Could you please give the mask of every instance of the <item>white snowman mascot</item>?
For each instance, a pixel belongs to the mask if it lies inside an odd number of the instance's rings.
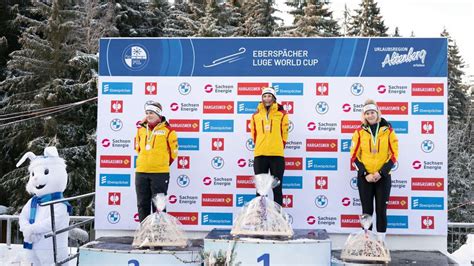
[[[29,171],[30,175],[26,188],[27,192],[33,195],[33,196],[22,209],[19,219],[20,231],[23,231],[24,241],[24,248],[27,254],[29,262],[35,266],[40,265],[54,265],[53,244],[52,237],[45,239],[45,234],[51,232],[51,215],[50,206],[41,206],[38,204],[63,198],[63,192],[66,188],[68,178],[66,170],[66,165],[63,159],[59,157],[56,147],[47,147],[44,151],[44,156],[37,156],[31,152],[26,153],[17,164],[17,167],[24,163],[26,159],[30,159]],[[69,215],[72,209],[68,202],[60,203],[54,205],[54,212],[55,226],[56,230],[64,228],[69,225]],[[57,262],[64,260],[68,255],[68,232],[57,235]]]

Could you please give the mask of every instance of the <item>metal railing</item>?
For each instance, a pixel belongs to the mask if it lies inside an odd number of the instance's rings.
[[[96,195],[95,192],[93,192],[73,197],[65,198],[51,201],[39,204],[43,207],[50,206],[51,221],[51,225],[52,231],[44,236],[46,238],[52,237],[53,245],[53,251],[54,261],[55,265],[61,265],[65,263],[78,257],[79,253],[74,254],[70,255],[65,259],[61,261],[57,262],[57,235],[67,232],[74,228],[78,227],[84,224],[93,222],[94,218],[91,218],[71,225],[65,228],[59,229],[61,230],[56,230],[56,225],[54,211],[54,205],[56,204],[88,197]]]
[[[71,225],[65,228],[56,231],[56,223],[54,217],[54,205],[66,201],[72,201],[88,197],[95,196],[94,192],[86,194],[52,201],[51,201],[40,204],[40,206],[50,206],[51,214],[51,225],[52,231],[46,234],[44,238],[52,238],[53,242],[54,261],[55,265],[60,265],[71,260],[78,257],[78,253],[68,256],[65,260],[58,262],[57,259],[57,253],[56,236],[69,231],[74,228],[80,227],[89,233],[89,240],[91,240],[91,234],[93,233],[92,226],[94,220],[94,216],[71,216],[70,219]],[[0,221],[6,221],[6,237],[5,242],[8,248],[12,244],[22,244],[22,237],[20,233],[18,221],[20,216],[16,215],[0,215]],[[4,236],[3,229],[3,222],[0,228],[0,236]]]
[[[448,240],[447,238],[448,245],[447,250],[450,254],[451,253],[455,251],[461,247],[462,245],[466,243],[467,235],[470,234],[474,234],[474,223],[459,223],[449,222],[448,225],[448,236],[447,234]]]

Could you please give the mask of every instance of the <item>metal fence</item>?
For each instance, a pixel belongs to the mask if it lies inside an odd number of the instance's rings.
[[[450,254],[451,253],[455,251],[459,248],[466,242],[467,236],[469,234],[474,234],[474,223],[448,223],[448,245],[447,250]]]

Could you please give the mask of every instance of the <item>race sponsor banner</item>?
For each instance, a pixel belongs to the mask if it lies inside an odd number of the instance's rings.
[[[310,229],[320,228],[335,233],[348,233],[358,229],[361,211],[356,174],[350,163],[351,138],[356,130],[361,130],[361,112],[365,99],[377,100],[384,118],[390,123],[399,140],[399,159],[391,171],[392,187],[388,207],[388,234],[446,235],[447,228],[447,43],[445,38],[208,38],[168,38],[106,38],[101,40],[98,91],[96,202],[95,227],[99,230],[135,230],[138,225],[135,188],[136,153],[134,139],[138,125],[144,117],[144,103],[149,100],[161,102],[163,114],[178,137],[178,156],[171,165],[167,207],[167,211],[179,219],[187,230],[209,230],[215,227],[231,227],[241,208],[256,196],[253,171],[255,145],[250,134],[250,120],[260,101],[262,88],[269,86],[275,87],[277,100],[289,117],[289,136],[285,148],[285,171],[283,181],[283,207],[290,216],[293,228]]]

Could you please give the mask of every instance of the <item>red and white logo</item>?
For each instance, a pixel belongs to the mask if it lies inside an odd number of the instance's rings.
[[[351,135],[355,131],[360,128],[361,122],[356,120],[342,120],[341,123],[341,133],[351,133]]]
[[[233,114],[234,112],[234,102],[232,101],[204,101],[203,104],[203,113],[206,114]]]
[[[112,100],[111,103],[111,113],[123,113],[123,100]]]
[[[139,219],[139,214],[137,213],[135,213],[133,217],[134,221],[136,222],[140,222]]]
[[[179,220],[183,225],[197,225],[198,223],[198,212],[168,212],[168,214],[173,216]]]
[[[309,122],[307,125],[307,127],[309,131],[313,131],[316,130],[317,127],[315,122]]]
[[[190,156],[178,156],[177,161],[178,162],[177,167],[179,169],[190,169]]]
[[[130,168],[131,166],[131,156],[117,155],[104,155],[100,156],[100,167],[103,168]]]
[[[360,222],[360,216],[358,215],[346,215],[342,214],[341,217],[341,227],[346,228],[359,228],[361,227]]]
[[[414,162],[413,160],[412,167],[416,170],[417,170],[421,168],[422,167],[422,163],[420,161],[416,160]]]
[[[212,144],[212,151],[223,151],[224,149],[224,138],[212,138],[211,142]]]
[[[179,104],[174,102],[175,103],[171,103],[170,106],[171,111],[177,111],[179,108]]]
[[[112,144],[111,143],[109,139],[105,138],[106,139],[103,139],[101,143],[103,147],[107,148],[108,147]]]
[[[253,176],[237,176],[236,181],[236,187],[239,188],[255,188],[255,184],[254,181]]]
[[[214,89],[212,85],[210,84],[206,84],[204,88],[205,92],[207,93],[211,93],[213,90]]]
[[[268,87],[269,85],[269,83],[238,83],[238,95],[261,95],[262,89],[264,87]]]
[[[389,199],[387,207],[387,209],[408,209],[408,197],[404,196],[390,196]]]
[[[443,96],[444,94],[444,84],[442,83],[413,83],[412,86],[412,96]]]
[[[171,204],[175,204],[177,201],[177,197],[174,195],[170,195],[168,198],[168,202]]]
[[[157,95],[157,82],[145,82],[145,95]]]
[[[306,151],[309,152],[337,152],[338,148],[338,140],[336,139],[306,139]]]
[[[350,112],[352,108],[351,109],[351,105],[347,103],[346,103],[344,104],[343,104],[342,108],[343,112]]]
[[[251,125],[251,120],[246,120],[246,132],[251,132],[251,126],[250,123]]]
[[[434,134],[434,121],[422,121],[421,124],[421,134]]]
[[[169,121],[171,128],[177,132],[199,132],[200,120],[198,119],[170,119]]]
[[[316,95],[319,96],[328,96],[329,90],[329,83],[316,83]]]
[[[284,110],[289,114],[293,114],[294,112],[294,102],[292,101],[282,101],[281,103],[283,107]]]
[[[306,221],[308,221],[306,222],[310,225],[312,225],[316,223],[316,218],[313,216],[308,216]]]
[[[121,203],[121,193],[119,192],[109,192],[108,195],[108,205],[120,205]]]
[[[281,207],[288,208],[293,208],[293,195],[283,195],[283,206]]]
[[[209,177],[204,177],[203,180],[204,185],[208,186],[212,184],[212,179]]]
[[[387,89],[386,89],[385,85],[379,85],[377,89],[378,93],[382,94],[386,93]]]
[[[344,197],[341,201],[343,206],[348,206],[352,203],[351,202],[350,198],[346,197]]]
[[[300,157],[286,157],[284,158],[285,162],[285,170],[302,170],[303,166],[303,159]]]
[[[327,190],[328,188],[328,177],[326,176],[316,176],[315,179],[315,189]]]
[[[237,161],[237,165],[242,168],[246,166],[247,165],[246,160],[246,159],[241,158]]]
[[[408,113],[408,102],[378,102],[377,104],[382,114],[387,115],[407,115]]]
[[[233,205],[233,194],[202,194],[202,206],[207,206],[226,207],[232,207]]]
[[[413,177],[411,180],[411,188],[412,190],[421,191],[444,191],[444,179],[442,178],[429,178]]]
[[[434,216],[421,216],[421,229],[435,229],[435,223]]]

